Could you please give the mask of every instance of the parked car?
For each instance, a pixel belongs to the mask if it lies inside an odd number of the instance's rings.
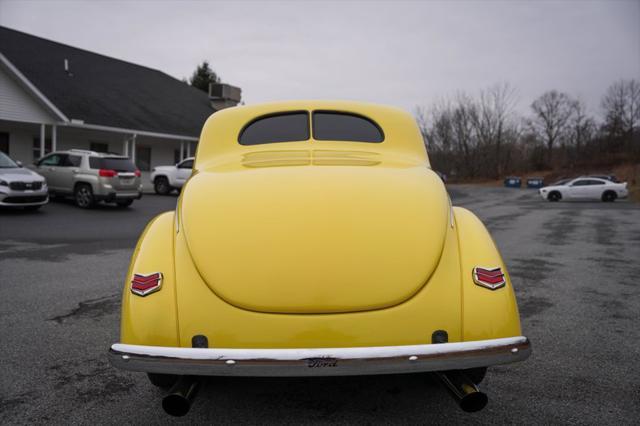
[[[110,346],[109,361],[120,369],[147,372],[153,385],[174,387],[163,401],[163,408],[171,415],[186,415],[202,376],[316,376],[435,372],[467,412],[483,408],[488,399],[477,387],[489,366],[526,360],[531,350],[528,339],[522,335],[515,296],[506,267],[488,231],[474,213],[451,205],[443,181],[431,170],[420,131],[412,115],[396,108],[354,102],[300,101],[237,107],[218,111],[205,122],[192,176],[182,189],[175,212],[166,212],[153,219],[142,234],[132,258],[123,296],[120,342]]]
[[[142,197],[141,173],[136,167],[131,159],[116,154],[95,152],[86,150],[73,149],[68,151],[60,151],[49,154],[37,161],[35,165],[35,170],[47,179],[50,195],[58,197],[73,197],[77,205],[82,208],[90,208],[100,201],[117,204],[122,207],[130,206],[133,201]]]
[[[166,195],[176,189],[180,189],[184,184],[191,174],[194,161],[194,157],[190,157],[172,166],[158,166],[153,169],[151,175],[151,182],[153,183],[155,192],[161,195]]]
[[[605,179],[590,177],[580,177],[578,178],[561,180],[550,186],[544,187],[539,190],[540,195],[545,199],[553,202],[563,200],[601,200],[607,202],[612,202],[619,198],[626,198],[628,195],[627,183],[615,183],[609,180]]]
[[[13,161],[9,156],[0,151],[0,206],[7,207],[21,207],[28,210],[36,210],[48,202],[48,190],[45,178],[28,169],[22,167],[21,163]]]

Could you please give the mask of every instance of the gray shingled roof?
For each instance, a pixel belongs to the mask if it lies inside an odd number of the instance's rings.
[[[207,94],[184,83],[160,71],[69,46],[0,26],[0,52],[61,111],[70,119],[79,119],[89,124],[197,137],[206,118],[214,111],[210,105]],[[69,61],[71,76],[66,73],[64,67],[65,58]]]

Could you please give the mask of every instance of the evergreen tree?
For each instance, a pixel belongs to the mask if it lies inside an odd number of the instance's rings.
[[[220,77],[211,69],[208,61],[204,60],[201,65],[198,65],[196,69],[192,75],[189,80],[190,85],[203,91],[208,93],[210,83],[220,83]]]

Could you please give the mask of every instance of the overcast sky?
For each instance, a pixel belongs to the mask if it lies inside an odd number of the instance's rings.
[[[416,105],[428,105],[437,98],[463,90],[472,94],[494,83],[508,82],[518,89],[518,111],[526,113],[532,100],[546,90],[557,89],[584,98],[593,113],[598,113],[600,98],[609,84],[618,79],[640,79],[640,0],[568,1],[333,2],[298,2],[128,1],[58,1],[0,0],[0,25],[161,70],[178,78],[189,76],[199,61],[207,58],[224,81],[241,87],[246,103],[286,99],[315,98],[355,99],[396,105],[412,111]]]

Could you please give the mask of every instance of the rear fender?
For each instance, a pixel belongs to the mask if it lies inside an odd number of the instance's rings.
[[[493,240],[481,221],[471,211],[458,207],[454,207],[455,226],[458,234],[460,257],[462,288],[462,315],[463,341],[490,339],[517,336],[521,336],[520,320],[515,295],[507,269]],[[472,270],[476,267],[483,267],[488,268],[501,267],[506,279],[506,285],[501,288],[491,290],[474,283]]]
[[[138,242],[133,255],[125,283],[122,301],[121,342],[132,344],[160,346],[178,346],[179,338],[177,320],[174,262],[173,254],[174,250],[174,212],[167,212],[157,216],[148,224]],[[163,277],[160,290],[142,297],[131,292],[131,283],[134,273],[146,275],[161,272]]]

